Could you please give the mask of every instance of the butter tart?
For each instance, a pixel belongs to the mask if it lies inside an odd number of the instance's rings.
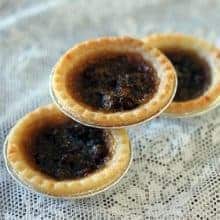
[[[174,68],[166,57],[158,49],[149,47],[140,40],[128,37],[107,37],[87,41],[79,44],[70,49],[60,58],[53,71],[51,78],[51,95],[60,109],[66,114],[75,120],[87,125],[98,127],[121,127],[136,124],[148,120],[162,112],[171,102],[175,92],[176,86],[176,76]]]
[[[204,40],[196,38],[198,37],[185,35],[177,33],[172,33],[168,34],[154,34],[143,39],[149,46],[158,48],[162,52],[168,57],[175,68],[177,73],[178,83],[177,91],[172,103],[166,110],[166,113],[170,113],[178,116],[191,114],[192,116],[209,109],[218,102],[220,94],[220,51],[213,45]]]
[[[87,127],[72,120],[59,111],[53,104],[47,106],[41,107],[28,114],[17,122],[10,132],[7,139],[6,158],[9,167],[16,177],[22,182],[39,192],[53,196],[70,197],[79,197],[94,194],[107,188],[121,178],[128,168],[131,158],[131,150],[128,135],[124,129],[113,130],[109,130]]]

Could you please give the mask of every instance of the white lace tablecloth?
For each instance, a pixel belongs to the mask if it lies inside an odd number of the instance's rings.
[[[220,219],[220,108],[217,109],[203,116],[191,119],[176,120],[160,117],[144,125],[129,130],[134,152],[134,157],[132,165],[128,173],[118,185],[106,192],[90,198],[69,201],[49,199],[30,192],[18,185],[7,173],[1,152],[0,157],[0,219],[34,219],[85,219],[133,219],[137,220],[148,219],[212,219],[216,220]],[[40,105],[51,102],[48,90],[48,79],[52,67],[62,53],[75,43],[87,39],[107,35],[130,35],[143,38],[146,34],[156,31],[177,31],[195,34],[202,36],[212,41],[217,40],[216,36],[220,36],[220,2],[212,0],[177,1],[173,0],[133,0],[128,1],[116,0],[69,0],[65,1],[55,0],[48,1],[42,0],[0,0],[0,146],[2,147],[5,138],[9,130],[17,120],[29,111]]]

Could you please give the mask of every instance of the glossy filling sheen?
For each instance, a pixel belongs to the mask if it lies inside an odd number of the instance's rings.
[[[71,179],[83,177],[87,175],[104,166],[109,159],[111,155],[110,149],[109,134],[104,130],[86,127],[75,122],[70,122],[63,124],[56,127],[45,128],[38,132],[34,141],[34,146],[32,150],[32,155],[36,164],[40,169],[44,173],[58,180]]]
[[[174,101],[179,102],[191,100],[197,98],[202,95],[203,95],[205,91],[209,88],[211,81],[210,69],[208,64],[205,59],[201,57],[195,52],[187,50],[178,49],[174,48],[174,49],[165,50],[163,51],[166,55],[171,61],[175,68],[177,72],[178,80],[178,86]]]
[[[159,82],[156,72],[152,65],[144,60],[141,55],[134,53],[128,53],[126,54],[110,54],[97,57],[99,58],[94,59],[87,64],[83,71],[76,75],[76,76],[72,82],[72,93],[75,94],[82,103],[86,104],[94,109],[110,112],[117,112],[134,109],[145,102],[151,99],[157,90]]]

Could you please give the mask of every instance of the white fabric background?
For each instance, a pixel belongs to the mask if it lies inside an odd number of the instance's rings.
[[[7,172],[3,162],[2,152],[0,156],[0,219],[116,219],[220,219],[220,108],[219,108],[203,116],[192,119],[177,120],[160,117],[144,125],[129,130],[134,150],[134,158],[132,166],[128,173],[117,186],[106,192],[91,198],[69,201],[55,200],[36,195],[26,190],[13,181]],[[107,35],[128,35],[143,37],[147,34],[156,31],[178,31],[195,34],[213,41],[220,35],[220,2],[216,0],[177,1],[173,0],[133,0],[128,1],[112,0],[68,0],[64,1],[56,0],[47,1],[41,0],[0,0],[0,149],[9,130],[17,120],[29,111],[40,105],[51,102],[48,90],[48,79],[52,67],[62,53],[75,43],[90,38]]]

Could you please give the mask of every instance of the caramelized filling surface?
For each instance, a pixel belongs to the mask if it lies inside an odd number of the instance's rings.
[[[134,53],[129,53],[125,54],[110,54],[104,55],[89,61],[85,66],[85,68],[75,76],[70,85],[72,92],[78,99],[78,100],[94,109],[109,112],[117,112],[134,109],[145,102],[151,99],[157,90],[159,82],[155,69],[150,63],[145,61],[141,55]]]
[[[175,48],[172,49],[162,50],[171,61],[175,68],[177,72],[178,80],[178,86],[174,101],[179,102],[190,100],[194,99],[204,94],[205,91],[209,88],[211,81],[210,68],[206,60],[198,55],[196,52],[188,50],[184,50]]]
[[[80,178],[85,176],[104,166],[106,162],[110,159],[111,155],[110,142],[110,134],[103,130],[94,128],[86,127],[82,125],[72,121],[56,126],[52,127],[48,127],[40,130],[36,135],[33,146],[32,152],[32,156],[38,168],[44,173],[54,178],[59,180]]]

